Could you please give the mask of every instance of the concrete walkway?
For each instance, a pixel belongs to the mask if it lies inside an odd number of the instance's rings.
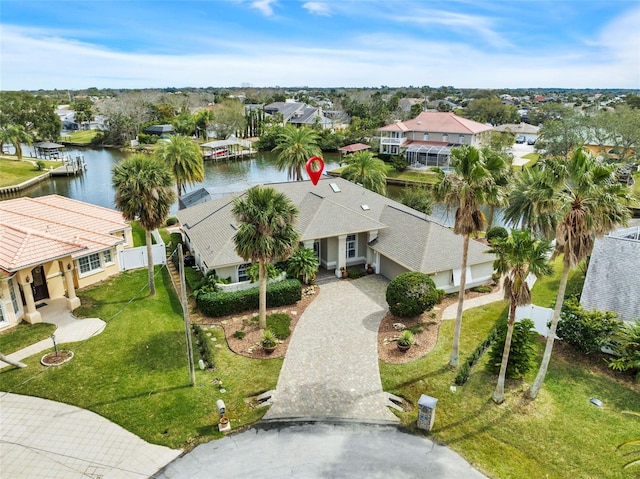
[[[378,364],[377,341],[378,327],[387,310],[385,291],[388,281],[378,275],[369,275],[353,281],[335,281],[322,285],[318,297],[307,307],[294,331],[272,400],[272,405],[264,417],[265,421],[300,420],[342,420],[364,422],[388,422],[397,423],[398,419],[387,407],[390,403],[388,396],[382,389]]]
[[[0,393],[0,474],[3,478],[22,479],[42,478],[61,479],[136,479],[147,478],[180,455],[182,451],[149,444],[117,425],[94,413],[61,403],[38,398],[7,393]]]
[[[97,318],[76,319],[67,308],[65,298],[57,298],[59,299],[46,300],[46,305],[39,308],[43,322],[55,324],[56,328],[54,333],[56,342],[58,345],[80,341],[87,339],[102,332],[106,324],[105,322]],[[8,355],[8,358],[18,361],[43,351],[53,348],[53,342],[50,337],[32,345]],[[0,369],[10,366],[0,360]]]
[[[500,279],[500,288],[496,291],[490,294],[486,294],[473,298],[464,300],[463,309],[465,311],[472,308],[492,303],[498,301],[504,300],[503,279]],[[456,302],[448,306],[443,312],[442,319],[445,320],[456,319],[458,303],[456,299]]]

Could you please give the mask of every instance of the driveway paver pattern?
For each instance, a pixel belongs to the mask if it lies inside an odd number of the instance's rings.
[[[265,421],[298,419],[313,420],[323,419],[340,420],[356,420],[360,422],[398,422],[397,418],[388,408],[388,396],[382,389],[378,364],[377,341],[378,327],[387,310],[385,292],[388,281],[379,275],[370,275],[352,281],[343,280],[335,281],[322,285],[317,298],[308,306],[298,322],[289,346],[272,400],[272,405],[264,417]]]

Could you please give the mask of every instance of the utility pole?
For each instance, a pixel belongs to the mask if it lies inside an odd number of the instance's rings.
[[[191,386],[195,386],[195,371],[193,355],[192,339],[190,321],[187,301],[186,288],[184,269],[184,261],[182,244],[178,244],[179,269],[180,283],[181,303],[183,311],[183,317],[185,325],[186,338],[188,355],[188,359],[190,375],[190,382]]]

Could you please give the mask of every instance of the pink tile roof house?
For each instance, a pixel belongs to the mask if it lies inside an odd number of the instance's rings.
[[[120,212],[56,195],[35,198],[18,198],[0,202],[0,328],[17,322],[23,318],[30,322],[40,321],[40,313],[36,311],[36,303],[46,299],[67,298],[69,310],[80,305],[74,289],[92,284],[120,271],[117,257],[118,251],[131,244],[131,228]]]
[[[449,166],[449,157],[451,148],[466,144],[476,146],[480,145],[483,134],[493,130],[493,127],[458,116],[451,112],[422,112],[416,118],[402,122],[398,121],[380,128],[380,153],[391,155],[404,155],[412,166],[432,166],[445,167]]]

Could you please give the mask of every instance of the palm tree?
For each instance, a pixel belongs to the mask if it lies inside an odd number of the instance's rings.
[[[170,168],[176,181],[178,195],[182,195],[186,190],[186,185],[204,181],[204,172],[203,157],[199,147],[189,137],[181,135],[174,135],[167,141],[162,141],[155,153],[158,159],[167,164]]]
[[[487,232],[493,225],[496,208],[506,206],[508,199],[508,191],[513,180],[512,159],[489,148],[483,148],[482,152],[486,160],[487,167],[491,173],[494,181],[492,187],[487,190],[486,201],[490,208],[489,215],[487,219],[486,226]]]
[[[22,149],[22,143],[29,145],[33,144],[33,138],[31,134],[27,132],[23,125],[15,125],[11,124],[0,130],[0,145],[6,143],[12,144],[15,150],[15,154],[18,160],[21,161],[23,156]]]
[[[125,219],[129,221],[138,220],[140,225],[145,229],[147,252],[149,289],[151,297],[155,295],[154,268],[152,249],[151,231],[161,226],[164,222],[176,197],[172,188],[173,178],[167,165],[148,155],[138,154],[128,158],[113,168],[112,182],[116,191],[115,198],[116,208],[122,212]]]
[[[384,162],[376,157],[369,151],[361,151],[348,156],[344,161],[346,166],[341,175],[344,178],[355,183],[359,183],[365,188],[385,196],[386,192],[386,168]]]
[[[509,206],[505,210],[505,221],[545,234],[550,238],[555,233],[556,246],[554,256],[563,255],[563,270],[557,294],[555,307],[540,368],[536,377],[528,392],[530,399],[536,398],[544,380],[551,356],[556,330],[562,307],[570,270],[575,267],[591,253],[595,237],[605,234],[626,223],[630,216],[630,211],[626,206],[630,199],[627,187],[617,182],[615,176],[616,166],[606,164],[585,152],[583,148],[578,148],[568,160],[558,159],[544,161],[539,172],[521,175],[516,181]]]
[[[455,209],[454,233],[464,236],[458,304],[455,329],[450,361],[451,366],[457,367],[463,308],[470,235],[476,234],[484,229],[485,218],[479,207],[486,201],[486,194],[488,189],[494,186],[493,177],[482,152],[471,146],[466,145],[451,149],[451,166],[453,171],[448,174],[441,173],[440,181],[433,190],[435,199]],[[491,166],[495,168],[500,167],[499,162],[492,162]]]
[[[504,277],[504,301],[510,301],[510,307],[507,332],[497,385],[492,399],[499,404],[504,401],[504,385],[515,321],[516,310],[517,306],[530,304],[531,300],[530,290],[526,280],[530,273],[539,276],[551,274],[552,270],[548,262],[552,247],[548,241],[537,239],[529,230],[512,230],[510,236],[506,238],[498,238],[492,243],[492,248],[489,252],[495,254],[494,269]]]
[[[249,189],[244,195],[234,199],[232,213],[240,224],[234,237],[235,251],[246,261],[259,262],[259,320],[261,328],[266,329],[266,304],[267,264],[274,261],[283,261],[290,257],[299,241],[299,234],[294,226],[298,213],[298,209],[284,193],[278,192],[272,188],[257,186]]]
[[[276,167],[280,170],[287,170],[289,179],[297,181],[303,181],[303,171],[309,158],[321,155],[321,150],[317,143],[319,136],[313,129],[303,126],[297,128],[289,124],[283,128],[278,138],[277,146],[272,151],[280,153],[275,161]]]

